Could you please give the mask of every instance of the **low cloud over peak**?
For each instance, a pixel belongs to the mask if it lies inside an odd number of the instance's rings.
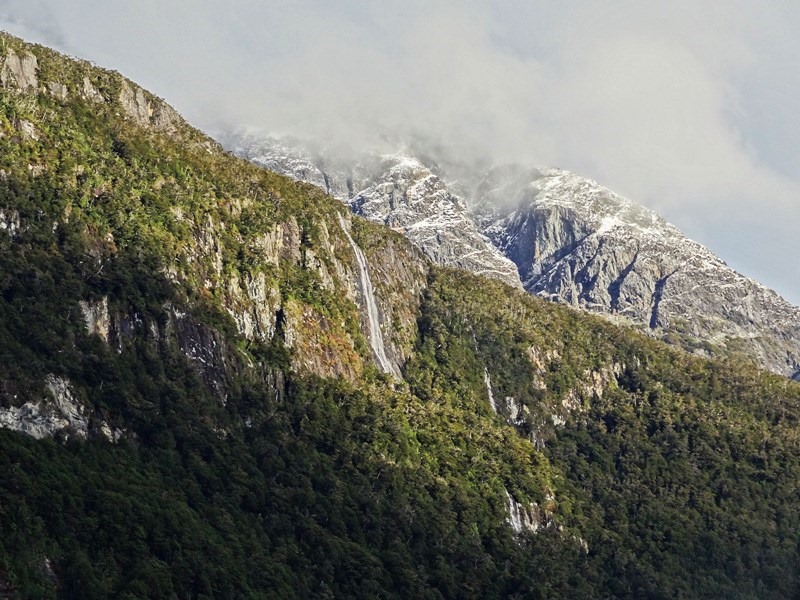
[[[657,210],[747,274],[754,276],[800,303],[799,241],[790,229],[799,202],[800,124],[792,105],[800,90],[800,75],[787,57],[800,55],[800,43],[793,34],[800,22],[800,8],[741,1],[702,3],[680,0],[666,4],[589,0],[574,3],[466,1],[343,2],[231,0],[224,5],[206,0],[143,1],[127,7],[100,1],[10,0],[0,2],[0,18],[8,30],[119,70],[165,98],[198,125],[212,131],[243,126],[356,146],[422,134],[470,160],[478,155],[556,165],[582,173]]]

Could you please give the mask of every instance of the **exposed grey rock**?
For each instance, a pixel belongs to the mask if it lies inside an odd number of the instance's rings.
[[[561,170],[507,165],[491,168],[481,163],[466,165],[451,159],[437,161],[404,154],[391,155],[363,154],[348,159],[304,143],[235,135],[224,141],[234,152],[265,167],[315,185],[350,205],[353,212],[401,231],[434,262],[492,276],[546,298],[640,326],[652,334],[700,353],[744,356],[775,372],[800,378],[800,311],[764,286],[733,271],[724,262],[651,211],[617,195],[592,181]]]
[[[360,294],[365,311],[366,323],[366,335],[376,361],[383,372],[389,374],[400,375],[399,368],[389,360],[383,335],[378,307],[375,297],[374,289],[369,272],[367,260],[363,252],[351,236],[347,225],[343,217],[339,214],[339,222],[342,230],[348,240],[356,258],[358,266],[358,278]]]
[[[226,304],[226,310],[230,313],[236,324],[240,334],[247,339],[268,342],[275,333],[277,314],[281,305],[280,293],[276,288],[269,285],[263,272],[253,274],[244,274],[242,279],[235,275],[229,280],[227,294],[230,299]]]
[[[140,125],[148,125],[152,111],[150,104],[147,100],[142,89],[135,86],[133,88],[125,81],[123,81],[118,99],[121,106],[127,115]]]
[[[651,211],[617,195],[596,183],[565,171],[552,169],[519,173],[501,189],[520,208],[486,226],[486,233],[517,264],[525,288],[534,294],[589,310],[639,323],[652,332],[701,351],[712,351],[711,343],[726,352],[743,353],[770,370],[787,375],[795,374],[800,364],[800,310],[779,297],[774,291],[736,272],[700,244],[683,236],[679,230]]]
[[[397,372],[410,353],[414,338],[413,321],[419,302],[421,290],[427,279],[418,254],[408,255],[395,248],[391,235],[380,244],[363,249],[369,270],[380,283],[373,286],[374,307],[365,300],[359,265],[345,231],[334,222],[316,221],[313,247],[306,245],[301,225],[291,216],[267,231],[247,239],[248,246],[264,263],[278,267],[297,265],[316,274],[321,289],[352,301],[357,306],[364,338],[372,340],[371,330],[379,328],[383,338],[383,352],[392,372]],[[193,229],[194,241],[185,258],[191,268],[202,274],[203,286],[222,294],[224,306],[245,339],[268,343],[278,334],[285,345],[293,350],[293,365],[297,370],[332,377],[357,377],[363,364],[352,338],[342,328],[343,324],[284,294],[277,282],[267,271],[231,273],[223,269],[223,242],[226,223],[208,216],[198,223],[181,211],[173,209],[171,215]],[[202,351],[209,346],[191,332],[181,343],[187,355],[202,372],[207,365],[220,364],[219,359]],[[117,332],[126,322],[125,318],[112,317],[110,340],[112,346],[124,336]],[[335,341],[342,353],[320,351],[320,344]],[[182,275],[173,268],[166,273],[173,281],[179,281]],[[216,374],[211,371],[206,379],[214,387]],[[185,319],[176,317],[174,330]]]
[[[15,127],[19,132],[22,139],[29,140],[39,140],[39,133],[33,123],[27,120],[21,119],[15,121]]]
[[[45,379],[45,385],[51,397],[37,402],[28,402],[18,407],[0,407],[0,427],[24,433],[38,439],[49,437],[62,432],[79,438],[86,439],[88,432],[88,420],[85,413],[85,409],[76,398],[69,382],[63,378],[50,375]]]
[[[156,98],[150,99],[142,89],[123,80],[118,98],[119,103],[125,114],[140,126],[149,127],[171,134],[177,130],[177,126],[181,119],[177,111],[163,101]]]
[[[0,74],[0,82],[5,89],[14,89],[21,92],[25,92],[29,90],[36,90],[38,87],[38,64],[36,56],[29,52],[26,52],[20,56],[12,49],[8,47]]]
[[[107,344],[109,339],[110,322],[107,297],[104,296],[100,301],[80,301],[80,307],[86,323],[87,329],[90,334],[98,334]]]
[[[91,101],[100,103],[105,101],[103,95],[95,88],[91,82],[88,77],[84,77],[83,81],[82,90],[82,94],[81,94],[83,98]]]
[[[47,89],[49,93],[53,96],[62,100],[66,100],[68,96],[68,91],[67,86],[62,83],[56,82],[49,82],[47,85]]]
[[[0,232],[4,232],[13,237],[17,235],[21,230],[22,227],[20,217],[18,211],[11,211],[0,209]]]
[[[222,335],[217,331],[198,322],[185,312],[175,307],[168,307],[166,328],[161,330],[156,323],[151,323],[153,339],[163,339],[174,336],[182,353],[188,358],[201,375],[204,382],[208,388],[214,391],[220,401],[224,404],[227,400],[227,387],[229,370],[225,342]]]
[[[165,102],[161,101],[157,101],[154,105],[150,121],[152,126],[156,129],[170,133],[176,131],[177,125],[181,119],[177,111]]]
[[[500,254],[487,237],[480,233],[464,201],[459,197],[451,193],[441,178],[418,160],[402,155],[384,157],[383,174],[368,187],[357,194],[350,202],[353,212],[401,231],[435,263],[460,268],[500,280],[515,286],[520,287],[516,266]]]
[[[534,502],[524,506],[513,497],[506,488],[505,492],[506,496],[508,516],[507,521],[517,536],[524,533],[536,533],[543,529],[553,529],[560,530],[562,529],[555,521],[553,513],[544,509]],[[552,496],[549,500],[553,500]]]

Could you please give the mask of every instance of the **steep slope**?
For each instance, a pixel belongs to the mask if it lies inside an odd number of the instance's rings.
[[[797,591],[797,582],[775,580],[772,567],[798,565],[797,533],[783,528],[798,517],[773,504],[773,494],[798,501],[793,485],[786,489],[784,483],[795,478],[798,447],[798,384],[739,363],[724,364],[701,360],[602,321],[532,297],[503,294],[495,284],[454,273],[435,272],[424,301],[419,349],[406,369],[416,395],[437,402],[461,403],[480,396],[487,411],[494,405],[501,416],[542,449],[553,470],[555,487],[545,502],[521,507],[541,525],[548,509],[555,510],[558,524],[568,525],[586,550],[561,567],[578,574],[570,597],[661,598],[792,597]],[[776,545],[763,543],[762,532],[782,530],[787,537]],[[754,580],[741,579],[746,571]]]
[[[155,98],[118,75],[3,36],[0,102],[0,205],[6,225],[0,245],[0,591],[13,598],[331,597],[366,598],[794,597],[799,592],[800,502],[795,489],[800,473],[800,386],[744,365],[698,360],[636,333],[485,278],[433,266],[400,234],[349,214],[314,186],[300,184],[227,155]],[[156,114],[173,114],[166,128]]]
[[[501,488],[479,490],[465,473],[488,479],[499,463],[530,476],[519,488],[538,498],[549,481],[538,476],[529,443],[485,417],[473,416],[473,431],[485,431],[482,446],[494,461],[439,461],[434,451],[421,452],[417,434],[442,444],[465,436],[441,418],[409,426],[408,416],[425,408],[393,376],[413,349],[420,298],[429,267],[418,251],[392,231],[344,216],[342,207],[316,190],[236,160],[176,116],[168,128],[143,116],[168,112],[160,101],[119,76],[4,36],[2,66],[17,77],[4,79],[0,120],[0,198],[6,230],[0,238],[0,424],[1,504],[0,517],[0,588],[6,596],[27,598],[178,597],[422,597],[435,593],[496,595],[524,587],[522,579],[492,565],[522,557],[505,522],[506,499]],[[475,545],[466,531],[481,531],[493,545]],[[467,563],[486,565],[473,576],[460,572]]]
[[[515,265],[501,254],[478,229],[464,201],[450,190],[434,169],[409,154],[383,155],[364,154],[352,160],[337,159],[330,150],[311,150],[296,141],[283,141],[251,135],[231,135],[222,138],[224,144],[238,155],[266,168],[315,185],[338,199],[348,203],[354,213],[402,232],[435,263],[464,269],[518,286],[520,282]]]

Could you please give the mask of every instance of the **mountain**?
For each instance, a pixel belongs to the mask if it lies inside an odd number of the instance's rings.
[[[525,289],[531,293],[592,311],[622,317],[644,325],[669,341],[713,354],[740,354],[775,372],[792,376],[800,370],[800,310],[761,284],[734,271],[702,245],[685,237],[679,230],[649,210],[615,194],[595,182],[559,169],[524,172],[480,196],[481,203],[512,200],[517,209],[489,224],[485,230],[500,249],[517,264]]]
[[[700,359],[595,316],[542,300],[501,281],[435,265],[399,232],[356,216],[316,187],[257,167],[225,152],[156,97],[120,75],[4,35],[0,47],[0,403],[0,595],[12,598],[510,598],[792,598],[800,592],[800,501],[795,488],[800,475],[800,385],[739,362]]]
[[[439,160],[414,150],[400,155],[364,155],[350,162],[335,158],[335,151],[314,149],[297,141],[282,141],[250,135],[229,135],[222,141],[236,153],[264,167],[314,184],[350,205],[351,211],[399,230],[437,263],[489,275],[516,286],[520,282],[529,293],[636,324],[657,337],[704,355],[744,357],[773,372],[800,377],[800,310],[761,284],[734,271],[702,245],[685,237],[680,231],[653,212],[618,195],[590,180],[560,169],[525,168],[519,165],[465,165],[453,160]]]

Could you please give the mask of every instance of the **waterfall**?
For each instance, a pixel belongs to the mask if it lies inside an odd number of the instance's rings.
[[[394,366],[387,357],[382,332],[380,326],[379,314],[365,256],[348,231],[345,221],[341,214],[338,214],[340,225],[346,236],[354,252],[358,264],[360,287],[366,306],[368,326],[368,339],[374,355],[380,367],[385,373],[398,374]]]
[[[543,527],[551,525],[547,518],[542,519],[542,512],[536,503],[532,503],[528,509],[524,507],[505,489],[508,516],[506,520],[516,534],[520,534],[526,531],[535,533]],[[554,527],[556,523],[552,520]]]
[[[495,413],[498,413],[498,407],[493,395],[491,384],[491,380],[490,375],[487,368],[485,366],[484,372],[485,376],[484,379],[486,387],[488,393],[488,397],[492,408]]]

